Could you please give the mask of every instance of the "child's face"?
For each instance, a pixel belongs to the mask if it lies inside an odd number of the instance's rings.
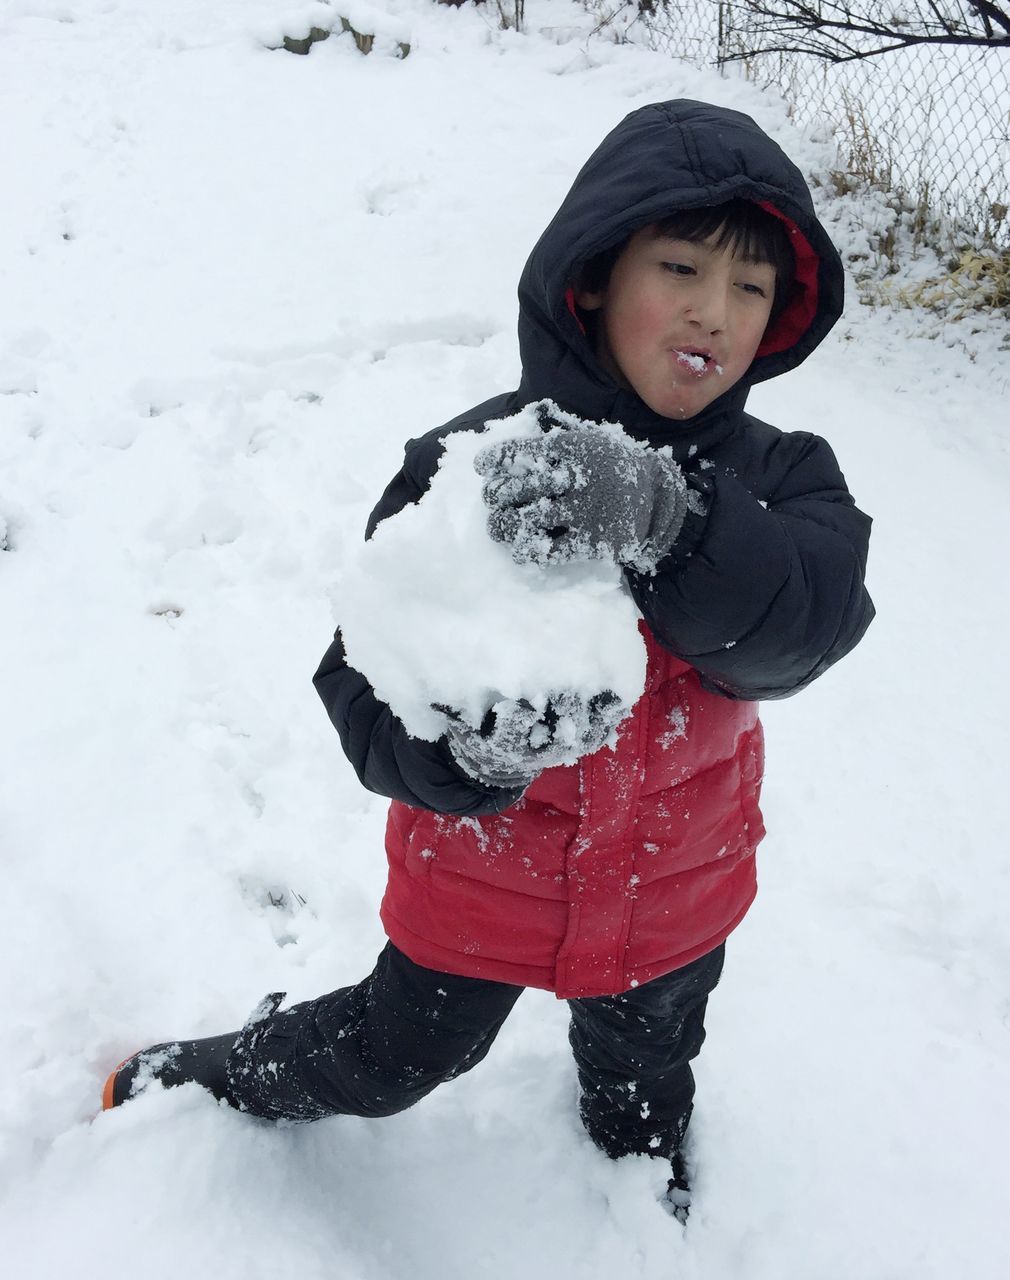
[[[770,264],[745,262],[709,239],[698,243],[658,236],[652,226],[635,232],[615,263],[606,286],[599,291],[575,290],[575,300],[581,308],[601,311],[595,337],[597,359],[623,386],[632,388],[655,413],[677,420],[689,420],[735,384],[749,368],[764,334],[774,299],[775,270]]]

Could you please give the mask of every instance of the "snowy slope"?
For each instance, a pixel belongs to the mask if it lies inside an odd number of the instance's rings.
[[[8,0],[0,12],[0,507],[9,549],[0,553],[0,833],[4,869],[0,1220],[5,1274],[24,1280],[120,1275],[371,1280],[554,1277],[713,1280],[1002,1280],[1010,1271],[1004,1149],[1010,1137],[1009,873],[1002,819],[1008,739],[1003,655],[1007,630],[1007,359],[995,331],[916,337],[914,317],[855,308],[810,365],[754,393],[751,409],[784,427],[819,429],[832,440],[860,503],[877,516],[870,581],[881,614],[860,650],[800,698],[767,708],[769,765],[760,900],[733,940],[699,1068],[696,1200],[687,1234],[656,1205],[664,1171],[648,1161],[608,1163],[579,1131],[563,1004],[528,992],[481,1068],[399,1118],[276,1129],[220,1108],[197,1089],[168,1092],[94,1119],[102,1077],[128,1051],[159,1038],[234,1029],[268,989],[301,999],[363,976],[378,948],[384,805],[358,788],[309,683],[332,628],[329,589],[408,438],[516,381],[514,282],[527,252],[590,148],[631,108],[662,97],[702,97],[750,111],[811,169],[825,162],[824,146],[795,137],[779,102],[743,84],[585,36],[591,24],[568,0],[529,0],[530,36],[496,33],[482,13],[405,0],[343,6],[358,28],[386,34],[367,59],[345,35],[298,57],[266,47],[307,28],[326,6],[270,0]]]

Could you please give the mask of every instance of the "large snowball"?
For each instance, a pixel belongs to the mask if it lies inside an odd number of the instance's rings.
[[[336,590],[337,615],[350,664],[361,672],[414,736],[434,741],[444,731],[445,721],[432,704],[450,706],[478,725],[486,709],[502,698],[525,698],[540,709],[553,691],[576,690],[587,698],[609,689],[630,709],[644,689],[646,653],[638,627],[639,614],[616,564],[598,561],[553,566],[515,565],[508,547],[494,542],[487,533],[480,479],[473,468],[475,453],[492,443],[542,433],[534,405],[516,415],[489,424],[486,430],[450,434],[437,474],[424,498],[379,525],[372,539],[352,552]],[[552,416],[567,426],[584,425],[550,405]]]

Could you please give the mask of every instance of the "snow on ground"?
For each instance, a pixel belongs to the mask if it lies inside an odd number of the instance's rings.
[[[651,1161],[608,1163],[579,1131],[563,1004],[528,992],[482,1067],[399,1118],[274,1128],[219,1108],[196,1088],[164,1093],[95,1119],[102,1077],[122,1055],[160,1038],[233,1029],[269,989],[301,999],[363,976],[378,948],[384,804],[359,790],[309,684],[333,625],[328,591],[408,438],[516,381],[514,287],[526,253],[587,153],[624,113],[652,99],[693,95],[749,110],[811,169],[824,161],[823,147],[794,137],[780,104],[741,83],[593,39],[577,5],[529,0],[530,36],[494,33],[488,15],[410,0],[346,6],[358,29],[382,28],[383,48],[364,58],[345,34],[300,57],[267,48],[326,9],[282,0],[8,0],[0,17],[0,459],[0,509],[9,548],[0,554],[0,837],[3,843],[5,1016],[0,1027],[0,1218],[6,1274],[25,1280],[112,1275],[453,1280],[464,1277],[881,1280],[1000,1280],[1010,1272],[1004,1151],[1010,1133],[1009,874],[1002,818],[1008,718],[1002,655],[1008,630],[1006,366],[995,331],[916,337],[914,316],[854,308],[813,362],[754,393],[752,409],[785,427],[820,429],[835,445],[854,491],[877,519],[870,577],[881,615],[859,651],[800,698],[767,708],[769,759],[761,897],[732,943],[699,1071],[696,1198],[687,1234],[656,1205],[664,1174]],[[413,48],[405,61],[384,52],[405,36]]]

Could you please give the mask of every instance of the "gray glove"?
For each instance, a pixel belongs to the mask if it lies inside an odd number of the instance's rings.
[[[674,546],[689,505],[689,493],[682,471],[670,457],[640,445],[615,431],[590,426],[570,428],[541,437],[513,439],[488,447],[478,453],[473,466],[484,479],[482,494],[489,511],[486,528],[494,540],[511,544],[516,563],[559,563],[583,559],[609,559],[648,573]]]
[[[500,699],[489,708],[479,728],[465,722],[457,711],[441,705],[437,708],[448,717],[447,739],[455,761],[469,776],[486,785],[504,788],[526,788],[545,768],[574,763],[582,756],[598,751],[629,710],[614,693],[607,691],[587,699],[573,691],[563,691],[551,696],[543,710],[538,710],[527,700]]]

